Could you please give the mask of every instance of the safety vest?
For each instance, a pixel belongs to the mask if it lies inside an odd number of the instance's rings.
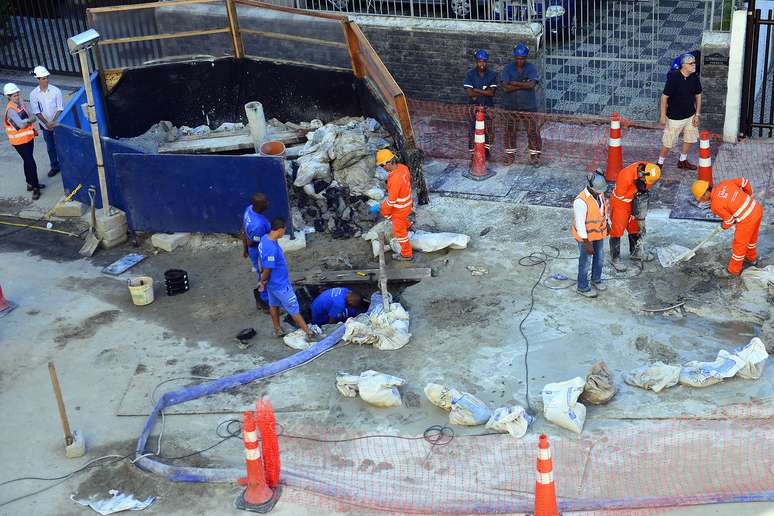
[[[588,189],[584,189],[576,198],[584,202],[587,207],[585,226],[587,233],[587,238],[589,241],[602,240],[608,236],[608,226],[607,222],[608,216],[608,206],[603,196],[601,196],[602,200],[602,207],[601,210],[595,199],[590,193]],[[583,240],[579,235],[576,229],[574,219],[571,228],[572,226],[572,234],[577,241]]]
[[[17,130],[10,122],[8,119],[8,111],[13,108],[17,113],[21,113],[23,111],[21,107],[12,102],[9,102],[6,107],[4,114],[4,126],[10,142],[14,146],[22,145],[33,140],[36,134],[33,125],[21,128]]]
[[[382,215],[388,218],[393,215],[402,216],[408,216],[411,212],[413,208],[413,201],[411,191],[411,176],[409,168],[402,164],[398,164],[396,169],[390,172],[387,179],[387,184],[388,198],[382,203],[381,208]]]
[[[724,180],[715,185],[711,192],[711,210],[722,219],[723,228],[727,228],[736,223],[740,223],[749,217],[755,208],[757,204],[756,200],[752,197],[752,189],[748,179],[739,177],[734,179]]]

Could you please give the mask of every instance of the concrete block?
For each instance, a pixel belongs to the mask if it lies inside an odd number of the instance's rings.
[[[127,228],[128,226],[126,216],[124,212],[114,208],[109,215],[105,215],[100,208],[96,213],[96,224],[95,228],[98,234],[110,231],[120,227]]]
[[[86,205],[80,202],[76,201],[67,201],[57,206],[57,207],[53,214],[60,217],[81,217],[87,210]]]
[[[151,242],[153,246],[168,252],[172,252],[178,247],[185,245],[188,241],[190,237],[190,233],[174,233],[170,234],[166,233],[156,233],[151,238]]]
[[[295,239],[291,240],[289,235],[286,235],[279,239],[278,242],[284,253],[292,252],[306,248],[306,234],[302,231],[295,231]]]

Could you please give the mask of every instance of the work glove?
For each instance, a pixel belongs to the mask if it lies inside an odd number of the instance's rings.
[[[369,213],[374,214],[374,215],[379,214],[380,210],[380,205],[378,204],[374,204],[373,206],[369,207]]]

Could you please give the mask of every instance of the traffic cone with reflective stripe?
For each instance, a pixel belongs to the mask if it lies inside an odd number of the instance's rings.
[[[604,176],[608,182],[615,182],[618,174],[623,167],[622,151],[621,144],[621,132],[620,117],[618,113],[614,111],[611,116],[608,151],[607,166]]]
[[[710,186],[713,186],[713,177],[709,136],[709,131],[702,131],[700,135],[699,154],[699,158],[697,176],[697,180],[703,180],[709,182]]]
[[[267,486],[265,476],[258,439],[258,435],[254,412],[243,412],[243,436],[245,451],[247,477],[240,480],[240,484],[247,484],[246,489],[237,497],[235,504],[237,508],[253,512],[266,513],[272,510],[279,496],[279,489],[273,490]]]
[[[0,288],[0,317],[4,316],[11,312],[16,306],[16,305],[9,301],[5,299],[1,285]]]
[[[474,139],[474,151],[469,172],[462,174],[467,178],[480,181],[493,177],[496,173],[487,167],[486,156],[486,149],[485,108],[482,106],[476,106],[476,113]]]
[[[541,434],[539,438],[539,444],[537,464],[537,469],[538,473],[535,490],[535,497],[534,516],[557,516],[559,515],[553,478],[552,463],[550,450],[548,440],[546,434]]]

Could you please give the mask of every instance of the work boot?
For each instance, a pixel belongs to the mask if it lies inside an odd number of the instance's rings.
[[[739,279],[741,275],[739,274],[734,274],[730,272],[727,268],[724,268],[720,270],[715,274],[717,278],[722,279]]]
[[[595,298],[599,295],[598,294],[596,290],[590,288],[590,289],[585,291],[577,290],[576,288],[576,292],[580,295],[587,298]]]
[[[611,263],[617,272],[624,272],[628,270],[628,268],[620,259],[620,237],[610,237]]]
[[[505,165],[511,165],[515,162],[515,158],[516,158],[515,152],[510,152],[506,151],[504,162]]]
[[[51,169],[47,174],[48,177],[53,177],[57,175],[60,171],[57,169]]]
[[[654,257],[653,253],[650,252],[643,249],[644,243],[638,247],[640,236],[639,234],[628,234],[629,242],[629,247],[630,259],[636,261],[648,262],[653,261]]]
[[[607,286],[603,283],[601,281],[597,283],[598,282],[591,281],[591,286],[596,290],[599,292],[602,292],[607,290]]]
[[[678,169],[691,170],[697,170],[697,166],[691,163],[687,160],[681,160],[683,161],[678,161],[677,166]]]
[[[392,256],[393,260],[400,261],[406,261],[410,262],[414,260],[413,255],[411,256],[402,256],[404,255],[398,253],[394,253]]]
[[[32,198],[33,200],[37,200],[41,197],[41,193],[40,188],[33,188]]]

